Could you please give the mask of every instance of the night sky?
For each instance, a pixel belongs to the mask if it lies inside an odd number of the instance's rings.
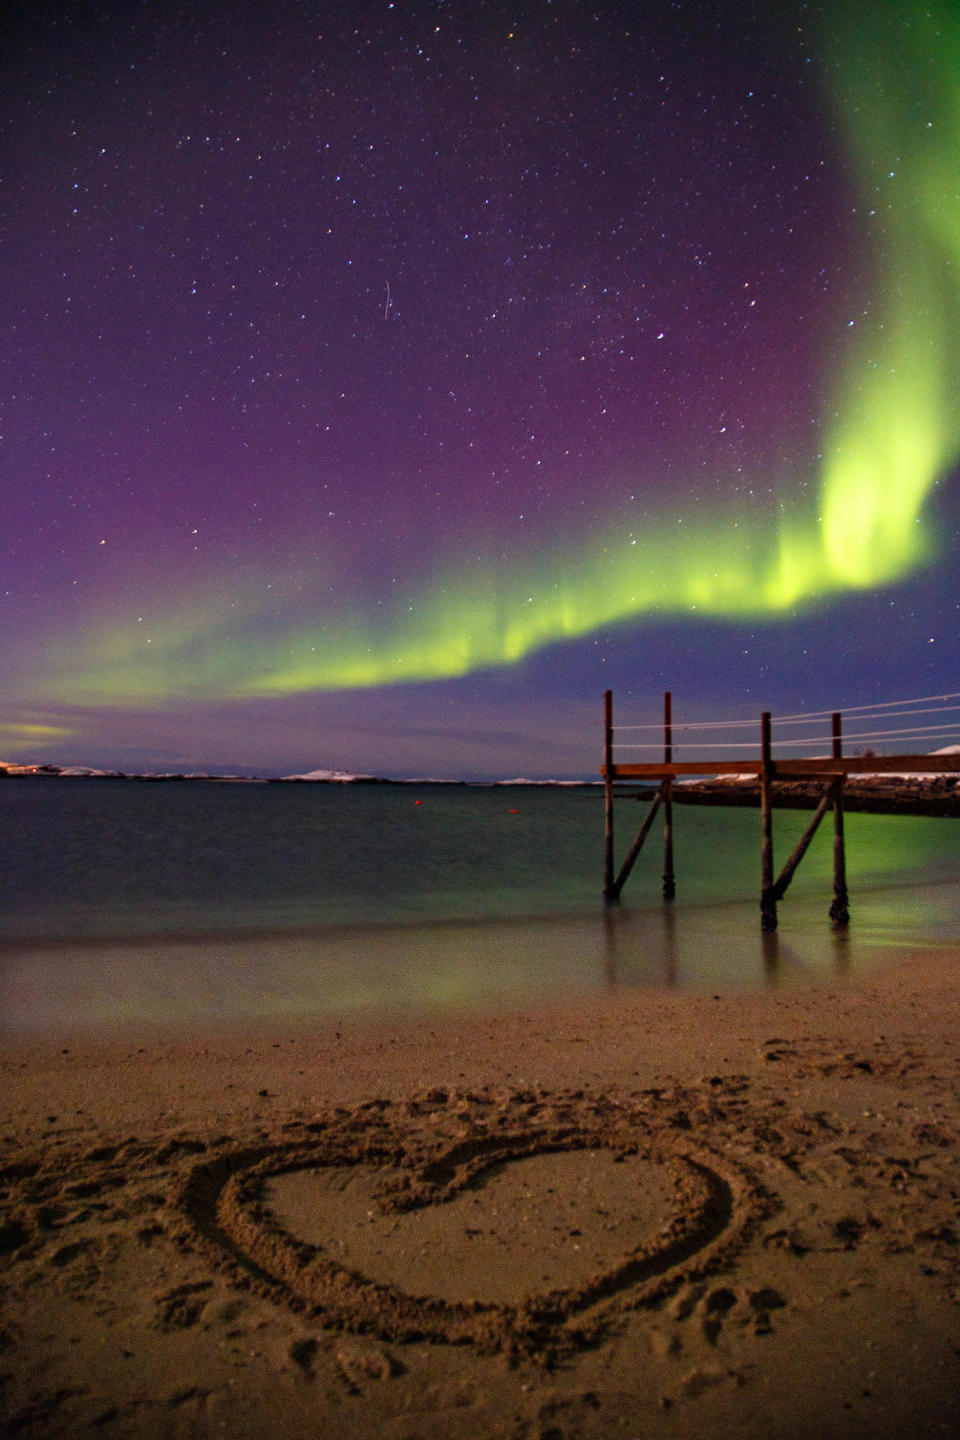
[[[2,451],[0,760],[277,774],[326,766],[394,775],[595,775],[600,758],[601,691],[613,687],[620,719],[656,719],[666,687],[681,718],[844,707],[960,690],[958,580],[960,398],[960,19],[954,5],[880,0],[852,4],[422,0],[355,3],[84,2],[13,7],[4,29]]]

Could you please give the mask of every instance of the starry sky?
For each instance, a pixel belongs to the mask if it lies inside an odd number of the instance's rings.
[[[0,583],[0,759],[271,774],[326,767],[404,776],[595,775],[603,689],[612,687],[622,719],[657,719],[665,688],[683,718],[834,708],[957,690],[960,501],[960,17],[941,0],[770,3],[440,0],[41,3],[7,10],[2,114],[4,206]]]

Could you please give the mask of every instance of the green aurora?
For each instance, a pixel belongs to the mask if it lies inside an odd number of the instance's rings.
[[[728,508],[665,516],[628,534],[623,523],[520,558],[430,568],[418,590],[371,622],[344,608],[324,615],[322,599],[307,607],[311,580],[278,586],[267,600],[257,578],[209,574],[203,587],[173,603],[158,602],[162,624],[112,623],[58,640],[46,653],[43,675],[29,685],[30,698],[85,704],[138,704],[173,695],[204,697],[265,696],[439,679],[516,662],[541,647],[635,618],[693,613],[700,616],[773,621],[841,594],[895,583],[935,557],[935,542],[923,520],[927,499],[960,450],[957,339],[960,334],[960,18],[946,4],[895,4],[847,11],[824,38],[822,74],[858,184],[857,213],[874,295],[868,313],[849,329],[841,366],[824,387],[818,461],[806,501],[736,513]],[[789,477],[771,477],[792,491]]]

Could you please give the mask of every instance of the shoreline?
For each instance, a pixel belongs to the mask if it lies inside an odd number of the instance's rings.
[[[768,992],[645,992],[410,1017],[186,1027],[161,1034],[132,1024],[110,1035],[73,1029],[2,1043],[1,1167],[4,1190],[3,1413],[21,1437],[201,1435],[325,1437],[602,1440],[624,1434],[802,1440],[953,1433],[959,1416],[960,1264],[955,1208],[960,1134],[956,1026],[960,950],[902,955],[869,976]]]
[[[534,1005],[636,1003],[666,995],[697,999],[709,994],[791,993],[870,980],[905,954],[950,955],[955,950],[956,884],[929,881],[899,890],[893,910],[890,891],[877,885],[857,889],[852,924],[838,930],[825,914],[829,891],[793,895],[783,904],[779,929],[764,933],[755,901],[649,903],[545,915],[391,923],[215,933],[12,940],[0,942],[0,1049],[59,1031],[68,1017],[76,1028],[107,1041],[134,1031],[173,1035],[206,1026],[215,1037],[227,1027],[286,1025],[323,1027],[337,1018],[373,1026],[381,1020],[416,1025],[425,1014],[446,1025],[475,1013],[508,1013]]]

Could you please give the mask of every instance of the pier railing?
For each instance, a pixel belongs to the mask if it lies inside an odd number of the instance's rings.
[[[604,736],[605,830],[604,897],[611,902],[617,901],[660,811],[663,815],[664,839],[662,891],[665,901],[676,896],[673,839],[673,786],[677,778],[691,776],[741,776],[759,779],[761,819],[761,927],[769,931],[777,928],[777,907],[828,809],[834,815],[833,896],[828,915],[835,926],[845,926],[849,919],[849,900],[846,882],[843,794],[846,777],[857,774],[893,774],[930,775],[960,773],[960,752],[843,755],[843,714],[838,711],[779,717],[781,724],[823,728],[829,715],[830,735],[789,739],[779,743],[806,747],[829,745],[830,755],[773,757],[773,714],[764,711],[759,721],[725,721],[683,727],[683,733],[750,728],[759,739],[759,750],[739,758],[675,758],[676,744],[671,692],[665,693],[662,728],[662,759],[622,761],[617,748],[660,749],[660,740],[618,742],[613,720],[612,691],[604,695]],[[774,782],[822,780],[823,789],[816,812],[778,876],[774,869],[773,832]],[[617,781],[659,781],[647,814],[619,869],[615,867],[614,802]],[[905,716],[960,713],[960,705],[943,703],[960,700],[959,694],[862,707],[850,712],[868,723]],[[919,726],[854,732],[852,739],[932,740],[960,734],[960,723],[940,721]],[[750,749],[750,741],[685,740],[680,745],[698,749]],[[660,730],[658,725],[620,727],[633,733]]]

